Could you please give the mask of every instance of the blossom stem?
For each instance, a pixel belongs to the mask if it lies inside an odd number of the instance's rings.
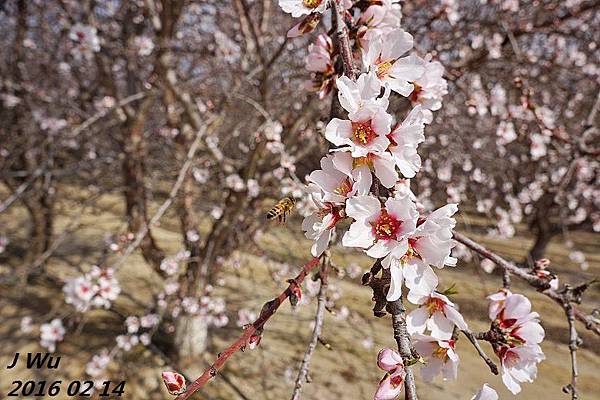
[[[569,347],[571,359],[572,374],[571,383],[567,385],[562,390],[571,394],[572,400],[578,400],[577,387],[578,368],[577,361],[577,352],[580,340],[575,325],[575,319],[573,307],[570,303],[564,305],[565,314],[566,314],[569,327]]]
[[[344,72],[350,79],[355,80],[356,78],[356,70],[354,65],[352,53],[350,45],[348,30],[345,20],[345,11],[339,0],[331,0],[331,3],[335,17],[336,25],[336,33],[338,40],[338,44],[343,64]]]
[[[408,365],[413,358],[412,346],[406,323],[406,311],[401,298],[392,302],[388,302],[387,309],[392,316],[392,324],[394,333],[394,337],[397,343],[400,355],[404,361],[406,370],[405,387],[405,400],[416,400],[418,399],[414,374],[412,367]]]
[[[499,371],[497,366],[489,357],[482,348],[474,334],[469,330],[462,330],[461,332],[466,336],[475,348],[480,356],[486,363],[489,367],[491,371],[494,375],[498,375]]]
[[[252,336],[261,332],[266,322],[275,314],[278,309],[292,293],[293,287],[301,285],[305,278],[312,269],[318,265],[320,259],[315,257],[310,261],[304,265],[301,271],[295,278],[291,280],[288,287],[274,299],[264,304],[260,314],[257,320],[246,328],[242,336],[234,343],[224,351],[220,353],[214,363],[198,378],[189,386],[186,392],[176,398],[176,400],[186,400],[199,390],[209,381],[216,376],[218,372],[236,352],[245,348]]]
[[[290,400],[299,400],[300,398],[302,385],[307,379],[309,371],[311,358],[319,342],[319,338],[321,334],[326,306],[326,296],[328,284],[328,270],[330,266],[330,258],[327,250],[322,259],[321,267],[319,272],[320,286],[318,297],[317,309],[315,317],[315,324],[311,339],[304,354],[298,375],[296,379],[294,389]]]

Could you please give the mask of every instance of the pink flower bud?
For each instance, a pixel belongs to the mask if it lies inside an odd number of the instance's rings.
[[[164,382],[167,389],[171,395],[180,395],[186,391],[186,385],[185,378],[180,374],[176,372],[162,372],[162,377]]]
[[[385,377],[381,381],[379,385],[378,389],[375,395],[374,400],[393,400],[397,398],[400,394],[402,392],[405,375],[405,371],[403,366],[402,366],[396,370],[392,373],[387,373]]]
[[[295,284],[291,286],[291,293],[289,297],[291,305],[294,307],[298,304],[302,297],[302,292],[300,286],[299,286]]]
[[[384,348],[379,352],[377,362],[379,368],[386,371],[391,372],[400,366],[403,367],[403,361],[399,353],[392,349],[388,348]]]
[[[259,345],[262,338],[262,335],[260,334],[254,334],[256,335],[252,335],[248,340],[247,345],[250,350],[253,350]]]

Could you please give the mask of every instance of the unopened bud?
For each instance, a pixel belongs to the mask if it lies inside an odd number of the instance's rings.
[[[186,391],[186,385],[185,378],[180,374],[176,372],[162,372],[162,377],[168,392],[172,395],[178,396]]]
[[[253,334],[249,339],[247,343],[247,347],[251,350],[254,350],[260,343],[262,339],[262,334]]]
[[[289,297],[291,305],[294,307],[296,307],[302,297],[302,293],[301,289],[298,285],[294,284],[291,287],[291,293]]]

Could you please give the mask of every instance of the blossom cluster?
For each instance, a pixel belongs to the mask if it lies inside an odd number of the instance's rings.
[[[346,76],[338,76],[334,81],[340,104],[347,113],[347,119],[333,118],[325,127],[325,137],[336,148],[320,160],[321,169],[312,172],[308,178],[308,189],[315,211],[304,219],[303,228],[308,238],[314,240],[312,254],[317,257],[327,248],[339,221],[351,218],[351,227],[343,235],[342,244],[346,247],[363,249],[369,256],[381,260],[383,267],[390,270],[391,284],[387,297],[389,301],[398,300],[404,283],[415,298],[432,294],[438,282],[432,267],[442,268],[446,265],[455,265],[456,260],[449,255],[454,243],[451,233],[456,221],[451,217],[457,210],[457,204],[450,204],[438,209],[426,216],[422,215],[406,180],[414,177],[421,167],[421,160],[416,148],[425,140],[424,127],[431,119],[431,111],[439,109],[446,87],[441,64],[420,57],[412,52],[414,38],[398,26],[401,16],[398,1],[374,2],[360,14],[355,13],[352,22],[359,29],[354,44],[360,49],[354,62],[362,66],[362,72],[355,81]],[[307,64],[309,70],[320,73],[322,77],[331,75],[333,70],[331,39],[322,33],[310,49]],[[409,99],[412,107],[401,123],[393,123],[394,117],[388,113],[389,100],[392,92]],[[306,2],[280,1],[283,10],[295,16],[302,15],[307,6]],[[387,196],[383,204],[378,196],[380,185],[386,190]],[[312,12],[323,12],[325,8],[314,7]]]
[[[423,168],[417,147],[426,140],[423,129],[434,119],[432,112],[440,109],[447,90],[443,66],[428,55],[422,58],[413,51],[413,37],[399,26],[402,16],[399,0],[386,0],[355,3],[338,0],[337,7],[343,7],[343,21],[347,24],[351,50],[351,60],[343,59],[344,71],[339,69],[338,48],[327,34],[320,34],[310,47],[306,66],[312,77],[306,87],[317,92],[321,99],[334,90],[347,117],[331,119],[325,128],[325,137],[333,149],[320,160],[320,168],[309,174],[307,188],[313,211],[305,216],[302,226],[307,238],[313,240],[311,251],[314,257],[322,255],[345,221],[351,223],[341,236],[343,247],[361,249],[389,272],[390,282],[385,298],[391,302],[400,299],[406,286],[406,298],[418,307],[407,315],[407,326],[416,350],[426,363],[421,369],[423,380],[430,382],[440,373],[444,379],[456,379],[459,359],[455,349],[455,331],[469,329],[454,303],[443,293],[437,290],[439,282],[434,269],[457,265],[457,260],[450,254],[456,243],[452,240],[458,206],[453,202],[428,213],[410,189],[410,181]],[[500,306],[495,324],[501,327],[505,340],[499,344],[494,343],[494,349],[502,361],[504,382],[515,394],[520,382],[531,379],[536,364],[543,358],[539,344],[544,337],[539,335],[537,314],[530,313],[530,303],[527,313],[509,325]],[[383,349],[378,358],[378,365],[387,372],[379,385],[375,399],[395,399],[400,393],[405,373],[402,357],[390,349]],[[287,34],[295,36],[313,31],[330,1],[279,0],[280,7],[294,17],[306,17]],[[404,97],[411,108],[399,123],[388,111],[390,98]],[[485,385],[474,398],[494,398],[495,392]],[[351,68],[348,63],[359,66],[356,80],[346,76]],[[500,137],[510,141],[510,126]],[[510,227],[510,216],[506,215],[504,226]],[[519,294],[512,302],[527,300]],[[512,318],[512,308],[505,314]],[[449,11],[454,2],[447,2]]]
[[[95,53],[100,51],[100,40],[96,28],[92,26],[78,23],[71,27],[69,34],[69,37],[73,43],[72,54],[77,59],[91,59]]]
[[[502,363],[502,379],[507,388],[515,395],[522,390],[520,384],[524,382],[533,382],[537,374],[537,364],[545,359],[540,344],[544,338],[545,333],[539,321],[539,314],[531,311],[531,303],[526,297],[520,294],[513,294],[508,289],[503,290],[488,297],[490,301],[489,310],[489,316],[493,323],[493,329],[497,329],[501,335],[502,339],[494,344],[494,350]]]
[[[51,321],[40,326],[40,345],[45,348],[52,352],[56,351],[56,343],[62,341],[66,332],[61,319],[56,318]]]
[[[117,298],[121,290],[118,280],[114,276],[114,272],[111,268],[106,269],[102,269],[97,266],[93,266],[91,271],[81,276],[69,279],[64,286],[63,290],[65,297],[65,303],[73,305],[79,312],[84,312],[92,308],[103,308],[107,309],[111,307],[111,303]]]

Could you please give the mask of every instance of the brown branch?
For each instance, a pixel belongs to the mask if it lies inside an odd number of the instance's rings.
[[[577,363],[577,351],[580,343],[580,339],[575,326],[575,319],[572,305],[569,303],[564,305],[565,314],[566,314],[569,327],[569,347],[571,359],[572,374],[571,383],[563,387],[563,392],[571,394],[572,400],[578,400],[577,387],[578,368]]]
[[[304,354],[298,375],[296,379],[294,389],[290,400],[299,400],[303,383],[307,380],[309,371],[311,358],[317,346],[321,334],[326,306],[326,295],[328,284],[328,270],[330,266],[330,260],[329,256],[326,252],[323,258],[319,273],[319,277],[321,282],[318,297],[317,309],[315,317],[315,324],[311,339]]]
[[[503,258],[476,242],[457,232],[454,232],[454,239],[486,258],[492,261],[501,268],[526,281],[532,286],[540,290],[548,289],[550,286],[548,282],[530,273],[525,269],[519,267]]]
[[[189,398],[215,376],[218,372],[236,352],[245,348],[247,344],[253,336],[261,334],[264,325],[276,312],[282,303],[292,294],[294,289],[301,285],[307,275],[319,262],[319,258],[315,257],[303,266],[302,270],[294,279],[290,280],[288,288],[271,301],[265,303],[257,320],[246,328],[242,336],[234,343],[219,355],[211,367],[204,372],[199,378],[190,385],[185,393],[177,397],[177,400],[184,400]]]
[[[462,330],[461,332],[466,336],[475,348],[480,356],[485,362],[489,367],[491,371],[494,375],[498,375],[499,371],[497,366],[487,355],[480,345],[477,339],[473,333],[469,330]]]
[[[394,337],[397,343],[399,352],[404,362],[406,371],[405,384],[405,400],[416,400],[418,399],[413,369],[409,366],[414,358],[413,353],[413,349],[410,337],[407,330],[406,321],[406,311],[401,298],[393,302],[389,302],[387,306],[387,310],[392,316],[392,324],[394,333]]]
[[[341,4],[341,0],[331,0],[330,4],[332,5],[336,23],[336,33],[337,37],[343,64],[344,74],[348,76],[351,80],[356,80],[356,68],[354,64],[352,52],[350,45],[349,38],[348,28],[345,22],[345,10]]]
[[[584,284],[585,288],[581,291],[573,291],[580,286],[574,288],[568,287],[559,291],[551,289],[548,281],[528,272],[528,270],[517,266],[513,263],[508,261],[481,245],[458,232],[454,232],[454,239],[463,244],[480,255],[492,261],[498,266],[511,274],[523,279],[540,292],[564,307],[567,304],[580,302],[582,293],[590,284]],[[586,329],[591,331],[600,336],[600,325],[594,319],[578,310],[575,306],[572,306],[574,317],[585,325]]]

